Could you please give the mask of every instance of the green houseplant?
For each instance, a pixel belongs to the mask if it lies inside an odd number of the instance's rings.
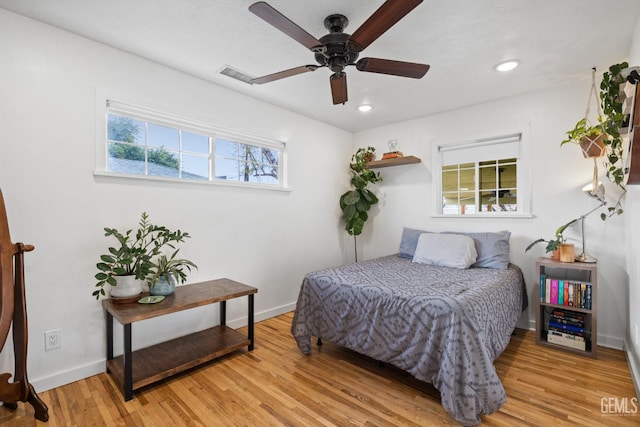
[[[379,200],[375,194],[367,188],[369,184],[372,184],[383,180],[380,174],[368,168],[367,164],[370,159],[375,158],[375,148],[369,146],[366,148],[359,148],[352,157],[352,163],[350,166],[350,173],[351,177],[350,182],[352,189],[346,192],[341,196],[339,201],[340,207],[343,213],[342,217],[345,223],[345,229],[349,235],[353,235],[356,243],[356,236],[361,234],[365,223],[368,219],[368,212],[373,205],[377,204]],[[357,246],[355,249],[355,258],[357,262]]]
[[[175,258],[180,249],[176,249],[169,258],[164,254],[159,255],[154,262],[147,279],[151,295],[169,295],[173,292],[177,283],[184,283],[187,278],[185,270],[190,272],[192,268],[197,269],[197,265],[186,259]]]
[[[106,295],[105,285],[118,286],[118,277],[131,276],[140,281],[145,279],[151,272],[154,266],[153,258],[161,254],[161,251],[165,246],[175,248],[175,243],[181,242],[190,237],[188,233],[180,230],[172,231],[165,227],[152,224],[147,213],[143,212],[140,217],[139,226],[135,233],[130,229],[123,233],[113,228],[104,227],[105,237],[112,237],[116,239],[117,245],[108,248],[108,253],[100,256],[100,260],[96,265],[98,272],[95,276],[97,282],[95,286],[97,289],[91,294],[97,298]]]
[[[601,103],[605,119],[603,122],[604,131],[607,135],[604,141],[606,148],[606,176],[622,190],[614,206],[607,208],[608,213],[601,213],[601,219],[605,219],[615,214],[619,215],[623,213],[621,202],[626,192],[626,188],[624,184],[624,144],[621,134],[621,130],[625,125],[627,117],[623,112],[623,97],[621,96],[620,85],[626,80],[622,75],[622,71],[628,67],[627,61],[622,63],[611,65],[608,70],[604,73],[600,86],[600,93]]]
[[[613,215],[619,215],[623,213],[621,202],[626,192],[626,188],[624,184],[624,144],[622,139],[621,130],[625,125],[626,116],[623,112],[623,99],[621,95],[620,86],[625,80],[621,72],[628,67],[627,61],[612,65],[603,74],[599,93],[596,93],[602,111],[598,116],[598,121],[595,125],[591,125],[586,117],[578,121],[572,130],[566,131],[566,138],[561,142],[561,146],[570,143],[581,144],[585,157],[605,157],[606,177],[622,190],[615,205],[607,208],[608,212],[602,212],[600,216],[603,221]],[[586,145],[595,151],[587,153]],[[595,92],[595,75],[594,77],[593,89]]]
[[[531,249],[536,245],[543,242],[547,243],[545,250],[546,253],[553,252],[559,249],[561,245],[566,243],[566,239],[563,234],[567,228],[575,223],[580,219],[576,218],[559,227],[555,232],[554,238],[548,240],[540,238],[530,243],[525,250],[525,253]]]
[[[561,146],[562,146],[568,143],[574,143],[580,145],[583,150],[584,157],[598,157],[602,156],[605,148],[604,138],[605,140],[604,128],[602,124],[603,117],[599,116],[597,125],[592,125],[588,122],[587,118],[583,118],[577,122],[573,129],[566,132],[566,139],[561,142]]]

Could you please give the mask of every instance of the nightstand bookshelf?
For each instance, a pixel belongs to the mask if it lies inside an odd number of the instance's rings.
[[[537,285],[538,292],[536,296],[536,343],[542,345],[590,357],[597,358],[597,263],[566,263],[542,257],[536,260]],[[553,279],[557,281],[559,289],[561,281],[563,290],[566,282],[572,292],[571,305],[563,301],[559,304],[547,301],[546,295],[554,293],[547,290],[547,279]],[[550,328],[549,323],[551,319],[556,324],[560,322],[563,328],[570,328],[561,333],[558,327],[552,326],[555,331],[551,331],[553,342],[549,341]],[[563,312],[567,321],[557,320],[563,316],[555,317]],[[584,338],[584,350],[580,347]],[[584,325],[574,326],[578,321]]]

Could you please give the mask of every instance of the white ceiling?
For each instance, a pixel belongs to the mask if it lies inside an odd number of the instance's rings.
[[[226,64],[252,76],[260,76],[306,64],[315,64],[313,53],[248,11],[249,0],[0,0],[0,7],[70,31],[166,65],[247,95],[351,131],[357,131],[553,86],[575,79],[585,79],[586,98],[591,67],[596,66],[599,72],[627,57],[634,29],[640,14],[640,0],[426,0],[368,47],[359,57],[375,57],[430,64],[432,69],[420,80],[357,71],[354,66],[347,68],[349,103],[333,106],[329,84],[330,71],[325,68],[262,85],[248,85],[218,73]],[[269,4],[318,39],[327,33],[322,20],[331,13],[345,14],[351,22],[344,32],[352,33],[385,1],[381,0],[326,0],[320,1],[268,0]],[[521,60],[521,67],[501,75],[492,69],[500,61],[513,58]],[[372,103],[375,109],[365,115],[355,108],[362,103]]]

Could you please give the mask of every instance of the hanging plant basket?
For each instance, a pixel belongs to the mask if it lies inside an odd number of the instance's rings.
[[[601,133],[596,135],[584,136],[580,139],[579,143],[584,157],[587,158],[595,158],[604,156],[606,148],[604,142],[604,135]]]

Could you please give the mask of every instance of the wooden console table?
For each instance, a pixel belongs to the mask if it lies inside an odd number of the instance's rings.
[[[155,304],[141,304],[136,302],[123,304],[112,303],[108,298],[101,301],[106,314],[107,340],[107,372],[112,374],[123,393],[125,401],[132,400],[133,391],[160,380],[247,346],[250,352],[254,347],[254,295],[257,289],[226,278],[176,287],[174,294]],[[132,323],[206,305],[220,302],[220,325],[132,352]],[[226,325],[226,301],[248,295],[248,332],[247,337]],[[113,319],[123,325],[124,333],[124,354],[114,358],[113,351]]]

